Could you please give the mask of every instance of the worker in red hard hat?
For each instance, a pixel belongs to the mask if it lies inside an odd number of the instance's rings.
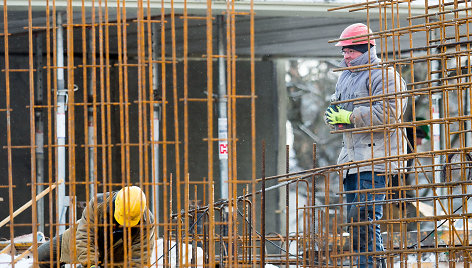
[[[375,39],[370,39],[373,38],[366,35],[373,33],[366,25],[361,23],[357,23],[349,26],[341,33],[340,39],[345,39],[338,42],[335,46],[342,46],[342,52],[344,56],[344,61],[349,68],[351,65],[351,61],[368,51],[369,46],[376,46]],[[345,38],[351,38],[353,39],[347,39]],[[357,37],[353,38],[352,37]]]
[[[345,166],[342,171],[347,215],[347,222],[364,223],[351,225],[350,229],[352,237],[352,248],[358,253],[376,252],[372,254],[359,254],[355,264],[359,267],[386,267],[385,257],[378,252],[384,250],[379,224],[368,223],[382,218],[382,204],[365,203],[374,200],[383,201],[386,195],[381,192],[374,192],[369,189],[384,188],[389,178],[403,166],[402,162],[394,156],[405,154],[403,129],[396,127],[381,127],[390,124],[399,124],[407,104],[407,100],[397,93],[406,89],[405,82],[394,68],[384,65],[380,65],[380,61],[376,54],[375,43],[370,29],[362,23],[357,23],[349,26],[341,33],[340,40],[336,45],[341,48],[344,58],[340,65],[342,67],[351,67],[344,70],[338,80],[332,99],[334,103],[327,108],[325,115],[326,124],[338,129],[352,129],[343,133],[343,145],[337,163],[342,164],[357,163]],[[353,131],[357,128],[366,128],[362,131]],[[358,190],[367,190],[362,192]]]
[[[39,268],[56,266],[68,263],[79,263],[84,267],[146,267],[150,265],[150,258],[154,243],[154,219],[146,204],[146,197],[141,188],[134,186],[128,186],[116,192],[109,192],[102,194],[98,194],[96,199],[92,199],[84,210],[82,216],[77,222],[76,226],[68,229],[63,233],[38,248],[38,256]]]

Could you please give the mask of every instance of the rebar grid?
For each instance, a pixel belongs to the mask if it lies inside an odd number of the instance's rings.
[[[397,5],[412,5],[407,1],[374,1],[339,7],[354,12],[366,12],[366,25],[374,16],[379,18],[378,30],[364,37],[376,39],[381,57],[380,66],[360,66],[368,70],[392,67],[400,71],[407,84],[407,90],[357,98],[355,102],[371,104],[393,98],[397,103],[412,99],[408,109],[414,119],[361,128],[332,132],[336,135],[346,132],[367,133],[413,128],[413,141],[402,139],[404,147],[410,147],[411,153],[402,150],[394,154],[346,164],[316,167],[316,146],[313,147],[313,169],[295,173],[289,171],[288,146],[286,154],[286,174],[269,177],[265,176],[265,146],[256,144],[254,7],[247,13],[236,12],[234,2],[228,1],[224,14],[212,14],[212,0],[207,0],[207,16],[189,16],[186,0],[182,14],[176,13],[172,1],[168,12],[163,3],[159,15],[151,13],[151,1],[138,1],[136,12],[130,15],[125,1],[112,2],[117,8],[110,9],[107,1],[91,1],[91,7],[83,4],[78,14],[69,0],[67,10],[57,10],[54,1],[46,2],[46,25],[33,25],[33,10],[30,3],[28,11],[28,64],[16,69],[10,68],[10,57],[7,1],[3,0],[5,103],[0,109],[6,120],[6,151],[8,162],[8,199],[10,217],[0,225],[9,224],[11,243],[15,240],[15,228],[25,224],[15,222],[13,153],[18,150],[30,149],[31,195],[33,201],[63,186],[69,196],[67,218],[58,205],[59,191],[47,196],[48,213],[44,231],[52,237],[59,234],[61,227],[72,229],[73,238],[81,215],[76,197],[80,196],[96,205],[92,215],[106,214],[104,225],[91,224],[87,233],[87,252],[98,251],[97,238],[99,227],[112,227],[113,219],[104,206],[102,212],[97,208],[99,193],[114,191],[131,184],[140,186],[148,198],[148,205],[155,216],[155,224],[140,224],[140,253],[153,252],[150,264],[143,257],[137,266],[262,267],[268,263],[281,266],[336,267],[352,265],[360,254],[386,258],[388,266],[412,267],[411,256],[419,267],[432,255],[434,264],[460,262],[469,268],[471,247],[469,240],[469,187],[472,174],[470,111],[470,3],[466,1],[442,1],[430,6],[425,0],[425,15],[407,17],[407,26],[401,23]],[[356,206],[384,206],[384,218],[378,221],[346,222],[345,192],[340,178],[345,169],[354,170],[379,163],[387,166],[412,159],[412,166],[387,172],[387,188],[355,191],[360,194],[387,194],[386,202],[355,202]],[[11,75],[27,71],[29,90],[28,112],[30,144],[15,144],[12,139],[16,132],[12,129]],[[188,23],[201,21],[206,28],[205,45],[206,88],[197,93],[189,83]],[[242,95],[236,84],[236,16],[250,16],[250,95]],[[250,102],[251,178],[238,177],[238,159],[237,106],[238,102]],[[220,58],[226,59],[227,139],[215,138],[214,62]],[[362,253],[353,247],[352,227],[381,223],[386,251]],[[265,233],[266,204],[266,192],[285,189],[285,229],[276,234]],[[202,178],[192,177],[192,159],[189,153],[192,120],[200,120],[203,126],[198,141],[206,143],[207,175]],[[228,199],[215,201],[215,144],[226,140],[228,151]],[[123,265],[128,267],[133,263],[131,229],[125,227],[123,239],[125,244],[122,263],[113,262],[113,249],[109,253],[112,260],[99,263],[103,266]],[[224,56],[214,52],[216,15],[225,17],[226,45]],[[422,126],[429,126],[431,140],[429,149],[416,143],[416,130]],[[38,31],[43,36],[45,52],[41,60],[35,58],[34,38]],[[38,204],[31,202],[31,232],[38,232]],[[196,118],[190,111],[191,106],[205,106],[207,119]],[[33,80],[39,73],[45,78],[45,97],[35,95],[41,87]],[[414,34],[425,33],[427,42],[421,47],[413,46]],[[46,151],[47,163],[40,164],[38,150],[42,146]],[[37,262],[37,239],[34,235],[30,250]],[[176,31],[180,20],[184,31],[181,45]],[[91,252],[86,258],[89,265],[98,264],[98,260]],[[62,182],[59,167],[67,167],[67,177]],[[83,178],[77,176],[77,165],[84,165]],[[410,40],[409,48],[400,48],[400,40]],[[256,173],[256,162],[261,163],[262,169],[259,180]],[[83,95],[75,94],[76,84],[82,84]],[[61,54],[58,42],[66,43],[67,50]],[[113,241],[113,234],[110,228],[103,236]],[[276,186],[266,187],[266,181],[278,181]],[[71,263],[79,264],[74,250]],[[142,241],[152,238],[155,247]],[[416,76],[425,68],[427,77]],[[11,265],[20,259],[12,254]],[[67,65],[59,65],[65,54]],[[71,239],[70,246],[75,248],[77,240]],[[257,161],[256,147],[260,148],[260,157]],[[38,136],[38,128],[48,137]],[[59,144],[59,138],[67,138],[64,144]],[[60,39],[62,26],[65,40]],[[137,54],[128,53],[131,46]],[[37,171],[43,164],[46,170]],[[51,243],[51,249],[60,245]]]
[[[238,233],[237,225],[228,225],[227,220],[239,221],[237,212],[228,215],[228,209],[214,208],[214,142],[228,143],[230,200],[236,200],[237,189],[250,184],[238,181],[236,172],[237,162],[236,103],[251,101],[252,180],[255,185],[255,107],[254,60],[254,13],[236,14],[233,3],[229,2],[225,13],[212,15],[212,1],[207,1],[208,11],[204,17],[188,15],[187,2],[182,14],[176,13],[172,2],[168,11],[163,4],[159,14],[151,13],[151,1],[138,1],[136,12],[127,12],[126,1],[97,1],[83,2],[79,11],[69,0],[66,10],[56,10],[55,1],[47,1],[45,9],[46,25],[33,25],[33,9],[30,1],[28,11],[28,69],[9,69],[8,6],[6,0],[3,5],[4,15],[4,44],[6,91],[5,111],[7,126],[8,178],[10,215],[15,215],[14,210],[12,152],[27,148],[31,151],[31,195],[35,198],[37,187],[47,186],[49,214],[44,230],[52,237],[61,234],[66,228],[70,228],[73,238],[77,235],[80,216],[76,211],[76,197],[81,195],[94,204],[93,218],[105,213],[104,223],[89,223],[87,235],[87,264],[119,265],[114,261],[113,250],[109,251],[111,261],[97,264],[97,238],[100,227],[112,227],[114,219],[105,210],[113,205],[111,201],[103,207],[103,211],[97,208],[100,193],[115,191],[127,185],[139,185],[148,197],[148,204],[156,218],[155,224],[140,224],[141,242],[152,237],[156,245],[160,234],[162,249],[143,243],[140,252],[154,252],[154,263],[149,263],[144,257],[137,266],[176,265],[189,267],[191,258],[184,258],[182,244],[173,249],[171,241],[192,245],[195,264],[197,243],[206,251],[201,266],[213,267],[222,260],[216,260],[216,225],[223,232]],[[28,72],[30,98],[28,107],[30,115],[30,145],[18,145],[11,142],[12,130],[10,126],[11,102],[9,77],[12,72]],[[207,53],[200,56],[206,59],[206,88],[190,97],[188,81],[188,21],[202,21],[207,29],[205,38]],[[242,96],[236,86],[236,53],[235,32],[237,15],[251,16],[251,94]],[[189,120],[201,120],[188,113],[191,105],[207,107],[206,133],[200,133],[200,141],[207,143],[207,177],[191,179],[189,165]],[[223,139],[214,137],[214,119],[213,68],[214,60],[222,57],[226,60],[228,115],[229,134]],[[225,17],[227,45],[223,55],[215,54],[213,25],[217,15]],[[225,262],[237,264],[239,244],[238,236],[221,233],[220,243],[232,248]],[[36,150],[40,146],[47,150],[46,181],[37,181]],[[124,228],[123,266],[136,262],[132,255],[132,230]],[[40,69],[45,69],[47,97],[35,99],[35,94],[43,88],[33,81]],[[35,114],[46,115],[44,133],[48,135],[43,146],[36,142],[38,125]],[[210,204],[198,226],[204,233],[199,233],[196,226],[196,214],[188,209],[203,203]],[[45,53],[36,58],[33,36],[44,35]],[[177,52],[176,21],[184,24],[183,51]],[[10,240],[14,243],[15,227],[22,226],[11,217],[4,222],[10,226]],[[51,191],[59,186],[66,191],[68,212],[59,207],[65,196]],[[32,201],[32,232],[37,233],[37,205]],[[179,63],[183,63],[183,99],[178,87]],[[38,264],[37,240],[35,236],[30,250]],[[83,178],[77,177],[76,165],[84,165]],[[105,238],[113,241],[112,228],[105,229]],[[75,249],[71,254],[72,263],[79,264]],[[61,179],[61,166],[66,167],[67,178]],[[83,95],[76,95],[77,84],[82,85]],[[71,238],[69,247],[76,248],[76,240]],[[129,55],[130,44],[137,54]],[[44,58],[46,65],[42,66],[37,58]],[[50,248],[59,248],[59,244],[51,243]],[[73,53],[76,46],[82,54]],[[215,212],[221,213],[219,223]],[[155,225],[159,229],[152,236]],[[256,255],[257,250],[254,246],[252,255]],[[108,8],[110,2],[117,7]],[[158,207],[160,199],[165,204]],[[62,137],[64,144],[57,143]],[[184,111],[181,119],[179,109]],[[183,129],[184,139],[179,135]],[[179,155],[183,147],[184,156]]]
[[[375,260],[385,259],[388,266],[417,267],[424,265],[453,265],[457,263],[469,267],[470,260],[469,227],[470,212],[468,211],[470,168],[470,95],[468,91],[470,47],[469,42],[469,3],[457,1],[440,1],[435,5],[424,4],[425,16],[407,17],[407,26],[400,21],[399,8],[401,1],[376,3],[361,3],[340,8],[366,12],[368,26],[380,29],[363,37],[368,40],[375,39],[381,51],[381,66],[360,66],[369,70],[379,67],[383,69],[392,67],[399,71],[407,82],[407,91],[401,91],[397,87],[393,93],[354,99],[360,103],[371,103],[394,98],[396,102],[403,101],[404,96],[412,99],[407,112],[412,115],[410,120],[402,114],[401,122],[394,122],[342,132],[367,133],[379,130],[387,133],[393,129],[412,129],[412,139],[403,139],[404,145],[410,148],[385,157],[350,164],[336,171],[342,173],[342,169],[356,169],[376,163],[398,162],[410,159],[408,167],[385,173],[388,182],[386,188],[355,191],[358,195],[377,194],[386,194],[386,202],[364,201],[354,203],[360,213],[362,207],[383,205],[384,214],[382,219],[357,222],[347,222],[341,218],[346,208],[343,203],[329,204],[328,199],[323,206],[314,206],[320,214],[317,238],[319,242],[319,264],[337,266],[353,264],[360,255],[373,255]],[[382,225],[385,251],[364,252],[359,248],[353,248],[353,228],[377,224]],[[429,125],[431,141],[428,148],[417,143],[417,128]],[[413,46],[414,34],[424,32],[427,41],[422,48]],[[379,26],[369,25],[372,10],[376,11],[375,17],[379,19]],[[350,192],[343,191],[342,179],[337,193],[343,201]],[[427,68],[427,77],[418,77],[415,72]],[[408,49],[399,47],[402,39],[410,40]],[[322,220],[328,218],[335,221],[330,224]],[[420,56],[412,51],[424,51]],[[365,237],[372,240],[375,245],[375,237]],[[329,213],[328,207],[335,211]],[[327,249],[325,255],[321,249]],[[413,3],[407,2],[409,8]]]

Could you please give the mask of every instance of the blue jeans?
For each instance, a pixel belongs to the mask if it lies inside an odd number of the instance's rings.
[[[385,194],[368,192],[369,193],[350,193],[346,194],[347,212],[347,222],[350,223],[352,218],[352,223],[378,220],[382,219],[383,212],[383,204],[377,204],[349,204],[354,202],[377,201],[385,200]],[[374,234],[375,236],[375,251],[384,251],[380,227],[378,224],[367,224],[369,225],[352,226],[352,233],[353,249],[357,252],[373,252]],[[346,175],[344,182],[344,190],[349,191],[378,188],[385,188],[385,176],[376,174],[370,171]],[[373,267],[374,263],[372,255],[361,255],[357,260],[358,267]],[[372,175],[374,174],[374,188],[372,184]]]

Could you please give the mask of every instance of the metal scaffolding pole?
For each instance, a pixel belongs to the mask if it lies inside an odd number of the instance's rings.
[[[35,135],[36,147],[35,151],[36,155],[36,168],[37,188],[37,192],[42,192],[44,188],[44,122],[43,113],[42,109],[36,109],[35,114],[35,119],[36,131]],[[36,80],[35,101],[36,105],[43,105],[43,82],[42,78],[43,74],[43,65],[42,61],[43,53],[42,47],[43,41],[43,33],[38,33],[35,38],[36,44]],[[44,232],[44,223],[45,225],[44,217],[45,213],[44,206],[44,200],[42,199],[37,202],[37,209],[38,231]]]
[[[88,138],[87,142],[89,154],[88,153],[89,170],[88,174],[89,178],[89,193],[90,197],[93,197],[97,191],[96,186],[95,179],[96,181],[95,174],[96,170],[95,163],[96,148],[95,135],[95,127],[96,123],[93,115],[95,108],[93,105],[94,91],[96,78],[95,77],[95,70],[87,73],[89,81],[87,92],[88,104],[87,108],[88,124],[87,128],[88,134],[87,138]],[[89,49],[87,55],[89,65],[92,64],[93,59],[94,55],[93,47],[95,42],[94,37],[92,31],[88,31]]]
[[[150,125],[152,126],[151,130],[152,152],[152,194],[151,211],[155,212],[155,216],[158,221],[159,217],[159,148],[158,141],[159,143],[159,138],[160,110],[160,104],[154,103],[152,111],[152,115]],[[159,56],[158,40],[159,36],[157,24],[152,24],[151,28],[152,34],[151,33],[152,43],[152,58],[155,60],[152,64],[152,76],[153,96],[155,102],[158,97],[158,90],[159,80],[158,76],[159,72],[157,60]]]
[[[226,75],[225,62],[224,57],[220,56],[218,59],[218,81],[219,79],[218,88],[218,128],[219,150],[220,172],[220,198],[225,200],[228,199],[228,144],[227,103]],[[218,53],[220,55],[225,55],[224,34],[224,16],[218,14],[217,19],[217,31]]]
[[[63,13],[57,13],[57,61],[56,65],[57,69],[57,102],[56,123],[57,153],[57,181],[61,181],[58,187],[57,194],[57,203],[56,212],[58,213],[59,223],[58,231],[60,235],[65,231],[66,215],[66,208],[67,208],[65,192],[66,170],[66,125],[67,127],[66,118],[67,105],[68,97],[68,93],[65,87],[64,68],[64,52],[63,41],[64,43],[62,20]]]

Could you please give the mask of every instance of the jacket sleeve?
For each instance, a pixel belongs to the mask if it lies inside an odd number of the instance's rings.
[[[94,213],[95,205],[93,198],[83,211],[82,216],[78,222],[76,234],[76,248],[77,258],[79,262],[85,267],[87,267],[88,263],[92,263],[99,258],[95,245],[95,237],[96,229]]]
[[[393,94],[373,99],[372,106],[372,110],[370,103],[363,103],[355,106],[353,112],[351,120],[355,127],[365,127],[378,125],[399,123],[401,115],[406,110],[407,99],[391,93],[399,92],[406,89],[405,82],[393,68],[388,68],[371,75],[371,86],[372,96],[388,94]]]
[[[152,213],[148,211],[149,218],[142,227],[142,231],[137,236],[133,238],[132,247],[131,245],[132,252],[131,256],[132,258],[131,263],[131,267],[137,268],[142,267],[147,265],[151,265],[150,260],[152,253],[154,245],[154,236],[155,230],[154,219]]]

